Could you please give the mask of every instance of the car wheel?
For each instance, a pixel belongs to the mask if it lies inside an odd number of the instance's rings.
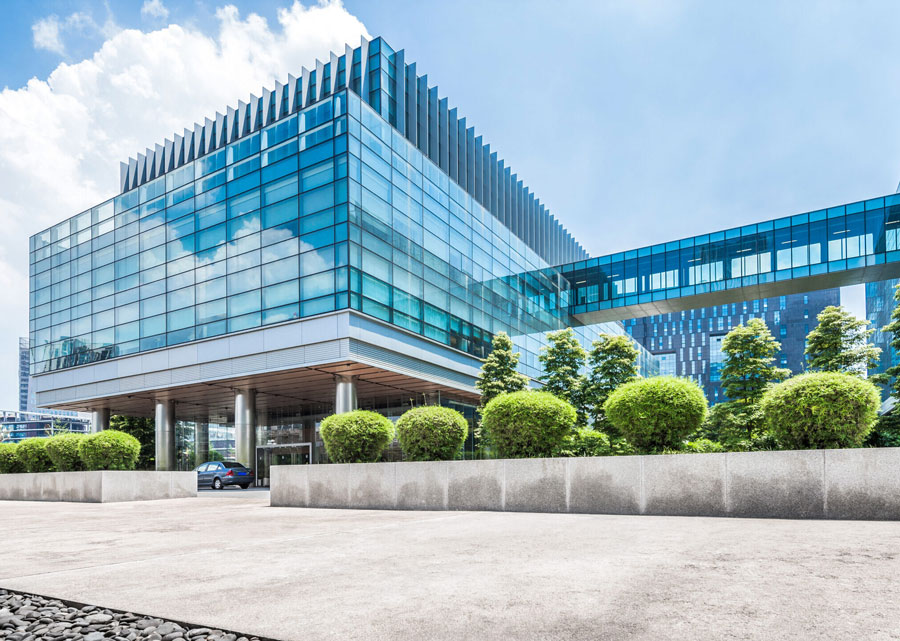
[[[222,482],[219,478],[215,478],[212,485],[213,489],[220,490],[224,487]]]
[[[241,489],[247,489],[249,488],[249,484],[242,484],[240,485]]]

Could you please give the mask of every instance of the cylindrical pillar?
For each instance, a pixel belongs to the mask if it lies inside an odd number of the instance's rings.
[[[234,415],[235,449],[235,456],[237,461],[250,468],[256,468],[256,391],[252,390],[235,390],[235,411]]]
[[[91,431],[94,433],[109,429],[110,412],[110,408],[93,408],[91,412]]]
[[[335,405],[334,414],[346,413],[357,409],[357,391],[356,376],[335,375],[336,388]]]
[[[209,422],[201,422],[199,421],[195,423],[195,466],[199,465],[209,460]]]
[[[175,402],[171,400],[157,400],[155,407],[155,439],[156,471],[175,471],[176,463],[175,413]]]

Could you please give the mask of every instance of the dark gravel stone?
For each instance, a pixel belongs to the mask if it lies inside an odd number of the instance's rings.
[[[233,633],[201,626],[185,627],[178,623],[157,618],[117,612],[99,607],[89,605],[78,608],[65,605],[61,601],[34,595],[24,595],[0,589],[0,639],[7,641],[218,641],[258,641],[256,637],[239,636]]]

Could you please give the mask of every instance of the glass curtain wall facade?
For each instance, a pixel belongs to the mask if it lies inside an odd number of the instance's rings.
[[[35,374],[348,307],[346,93],[328,99],[294,116],[123,194],[33,237],[32,338]]]

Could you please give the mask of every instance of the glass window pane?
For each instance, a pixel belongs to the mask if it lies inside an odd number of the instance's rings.
[[[289,281],[263,288],[262,292],[263,300],[263,308],[271,308],[297,302],[299,301],[299,289],[297,281]]]
[[[299,263],[296,257],[291,256],[262,266],[262,279],[264,285],[268,285],[291,279],[296,279],[299,275]]]
[[[301,278],[301,299],[306,300],[324,295],[334,293],[334,275],[331,271]]]

